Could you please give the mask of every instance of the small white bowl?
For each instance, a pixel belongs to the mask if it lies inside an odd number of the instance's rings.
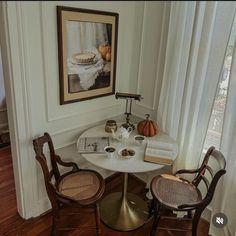
[[[135,142],[139,145],[141,145],[146,139],[146,137],[142,135],[135,135],[134,138]]]
[[[104,149],[105,152],[108,158],[112,158],[113,157],[116,150],[115,147],[111,146],[106,146]]]
[[[118,153],[121,157],[125,159],[129,159],[133,157],[135,154],[135,150],[131,148],[127,147],[123,147],[125,148],[120,149]]]

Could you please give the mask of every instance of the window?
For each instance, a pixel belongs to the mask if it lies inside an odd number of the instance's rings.
[[[210,146],[215,146],[218,150],[220,146],[222,127],[223,129],[224,114],[227,97],[227,93],[228,89],[230,74],[231,70],[232,58],[234,47],[236,32],[236,22],[234,18],[234,22],[232,28],[232,29],[225,56],[224,64],[222,70],[217,90],[210,120],[206,136],[203,150],[203,154],[205,154],[207,150]]]

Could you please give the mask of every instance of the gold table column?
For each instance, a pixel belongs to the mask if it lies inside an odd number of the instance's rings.
[[[108,226],[113,229],[123,231],[130,231],[142,226],[146,222],[148,218],[148,208],[146,202],[136,195],[131,193],[127,193],[128,177],[128,173],[124,173],[124,184],[122,192],[117,192],[110,194],[103,198],[100,204],[101,220]]]

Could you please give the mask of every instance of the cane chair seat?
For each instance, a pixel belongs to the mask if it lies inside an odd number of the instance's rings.
[[[152,186],[151,187],[152,193],[160,203],[164,204],[167,208],[178,210],[178,206],[185,204],[195,204],[201,202],[202,198],[200,191],[194,185],[179,178],[175,176],[164,174],[154,177],[154,178],[152,182]]]
[[[59,182],[58,189],[59,192],[64,195],[74,199],[75,200],[82,200],[92,198],[95,196],[100,196],[99,192],[97,191],[101,190],[100,185],[100,180],[96,174],[94,172],[83,170],[84,171],[74,173],[66,176]]]
[[[152,180],[150,187],[153,198],[150,212],[154,212],[154,217],[152,229],[150,235],[155,236],[158,225],[161,219],[165,218],[166,209],[179,219],[192,221],[192,236],[197,236],[197,228],[199,220],[203,211],[211,202],[215,191],[216,186],[219,180],[226,172],[225,168],[226,166],[226,161],[224,155],[220,151],[215,149],[215,147],[210,147],[204,157],[201,166],[196,169],[185,169],[179,170],[173,175],[164,174],[155,176]],[[183,174],[193,175],[191,182],[180,177]],[[187,212],[187,218],[185,217],[180,218],[175,213],[175,211],[182,211],[185,215]],[[168,230],[181,231],[189,231],[189,229],[183,229],[178,227],[176,228],[164,228]],[[206,191],[201,194],[199,185],[201,184]]]

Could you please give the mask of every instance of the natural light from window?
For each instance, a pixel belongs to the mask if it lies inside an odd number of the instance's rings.
[[[217,90],[210,120],[207,132],[203,149],[203,154],[205,154],[207,150],[210,146],[215,146],[217,150],[220,146],[222,127],[223,129],[224,113],[226,104],[228,87],[229,83],[231,68],[233,51],[234,49],[234,45],[236,33],[236,22],[234,18],[234,21],[230,38],[228,44],[224,62]]]

